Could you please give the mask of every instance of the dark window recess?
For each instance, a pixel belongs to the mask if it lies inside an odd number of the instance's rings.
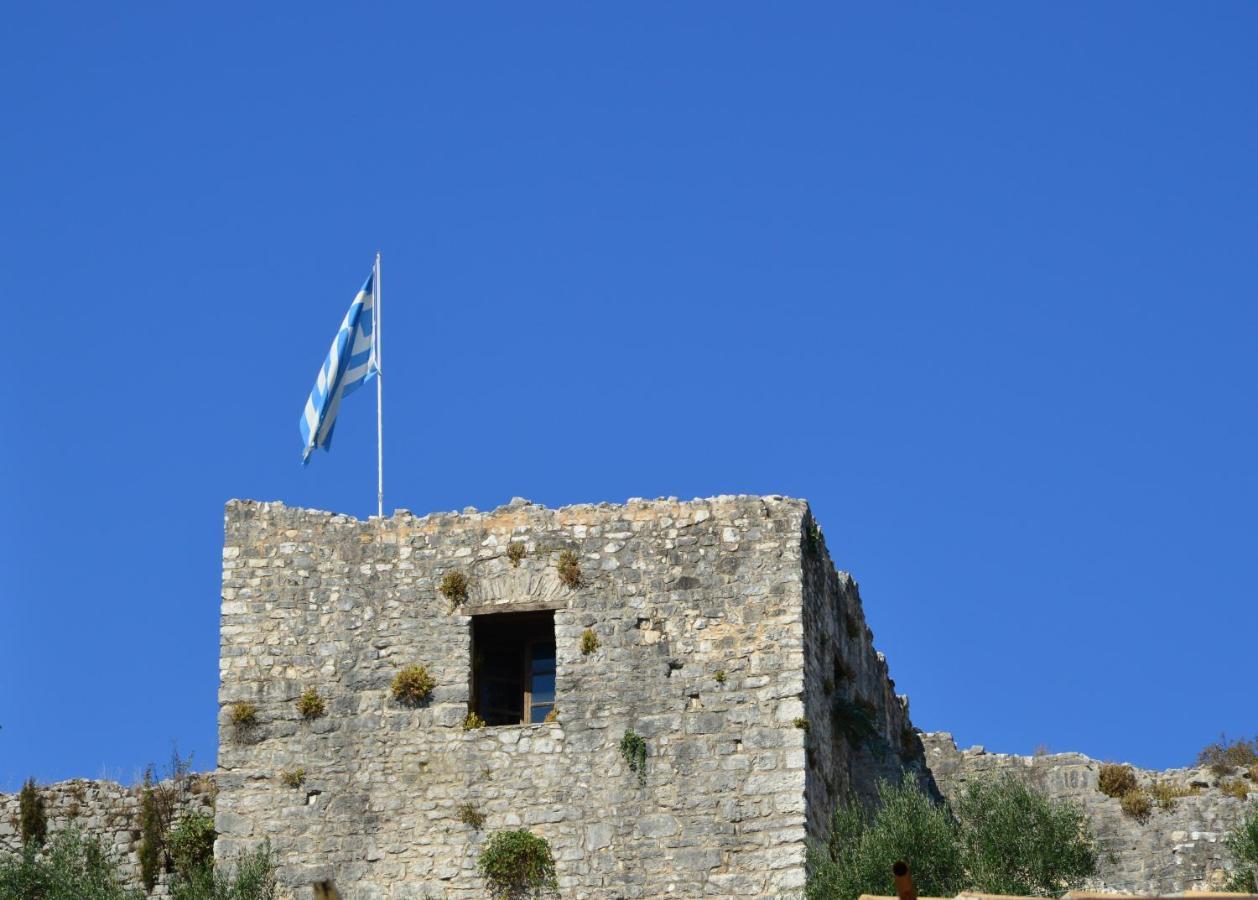
[[[523,613],[505,613],[474,616],[472,620],[472,694],[475,710],[489,726],[544,722],[555,706],[556,666],[553,611]]]

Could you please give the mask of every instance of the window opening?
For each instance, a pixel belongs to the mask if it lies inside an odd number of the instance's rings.
[[[472,694],[474,711],[490,726],[543,722],[555,707],[556,672],[556,654],[553,611],[523,613],[499,613],[474,616],[472,620]]]

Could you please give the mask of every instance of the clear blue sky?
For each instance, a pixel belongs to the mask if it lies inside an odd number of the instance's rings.
[[[0,138],[0,269],[8,327],[0,490],[0,786],[104,773],[127,779],[177,745],[203,768],[214,762],[222,504],[241,496],[367,515],[374,510],[374,405],[368,392],[346,401],[333,450],[302,470],[297,418],[335,329],[378,248],[384,253],[387,506],[422,511],[495,506],[518,494],[549,505],[643,497],[779,492],[811,499],[837,562],[860,580],[869,618],[918,725],[1001,751],[1030,752],[1039,744],[1159,767],[1183,763],[1215,735],[1258,731],[1256,579],[1258,300],[1258,6],[1248,2],[1139,3],[664,4],[21,4],[10,9],[0,39],[4,124]]]

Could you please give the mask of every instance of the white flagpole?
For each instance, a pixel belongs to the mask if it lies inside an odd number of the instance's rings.
[[[382,391],[381,338],[382,334],[381,301],[381,256],[377,251],[375,263],[374,284],[374,331],[377,392],[377,447],[378,477],[378,516],[383,518],[383,465],[382,426]]]

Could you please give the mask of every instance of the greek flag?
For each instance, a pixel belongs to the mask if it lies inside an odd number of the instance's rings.
[[[376,310],[375,284],[376,274],[373,270],[346,313],[306,403],[300,422],[300,429],[304,443],[303,464],[307,462],[316,447],[330,449],[332,435],[342,398],[350,394],[378,373],[377,350],[375,338]]]

